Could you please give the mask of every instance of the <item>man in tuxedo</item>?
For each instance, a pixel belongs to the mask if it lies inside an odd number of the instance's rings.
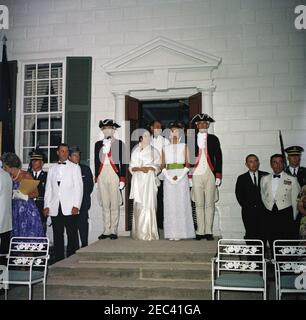
[[[254,154],[249,154],[246,158],[245,164],[248,169],[248,171],[238,177],[236,184],[235,190],[236,198],[242,209],[242,218],[245,229],[245,239],[261,239],[265,244],[264,222],[264,218],[265,208],[261,200],[260,187],[261,178],[269,173],[259,170],[259,165],[260,165],[258,157]]]
[[[217,199],[217,187],[220,187],[222,179],[222,153],[219,140],[217,136],[208,133],[209,124],[216,121],[209,116],[209,115],[202,113],[197,115],[191,120],[191,124],[196,127],[195,152],[196,160],[191,159],[191,163],[195,163],[190,176],[192,175],[192,186],[191,195],[196,207],[197,226],[196,235],[196,240],[200,240],[204,238],[210,241],[214,239],[212,230],[215,211],[215,203]]]
[[[45,187],[47,179],[47,172],[43,170],[44,160],[44,154],[40,151],[38,147],[36,149],[31,152],[30,153],[30,164],[29,171],[32,175],[35,180],[39,180],[38,190],[39,194],[37,198],[34,199],[36,205],[40,213],[41,221],[43,226],[44,232],[46,235],[47,227],[47,219],[44,214],[43,211],[44,207],[44,203]]]
[[[45,216],[51,216],[53,229],[54,244],[55,262],[65,258],[64,251],[64,231],[66,227],[68,241],[67,248],[67,257],[75,253],[79,246],[77,223],[77,216],[81,207],[83,192],[83,184],[80,166],[68,160],[69,152],[67,144],[61,143],[57,149],[57,153],[59,161],[49,169],[44,200],[44,212]]]
[[[10,176],[7,172],[2,169],[2,163],[0,169],[0,254],[7,254],[9,250],[10,238],[12,227],[12,180]],[[5,256],[0,257],[0,265],[6,265],[6,260]]]
[[[298,146],[291,146],[285,149],[286,154],[287,153],[288,157],[287,157],[289,164],[285,170],[285,172],[292,176],[296,177],[301,187],[303,187],[306,183],[306,168],[300,165],[302,153],[304,150],[302,147]],[[299,234],[300,224],[302,216],[303,215],[299,212],[293,226],[293,234],[295,238],[299,238]]]
[[[91,195],[94,186],[93,177],[90,167],[80,163],[81,156],[81,152],[78,146],[69,146],[69,160],[76,164],[80,165],[83,183],[83,195],[82,204],[78,216],[78,229],[80,237],[81,242],[81,246],[84,247],[88,245],[88,236],[89,226],[88,222],[89,216],[88,212],[91,206]]]
[[[294,221],[297,215],[297,198],[300,191],[300,187],[296,177],[293,177],[284,172],[284,160],[282,154],[273,154],[270,159],[270,163],[273,173],[262,177],[260,185],[262,200],[266,209],[265,217],[266,231],[267,231],[266,236],[269,242],[270,249],[273,253],[273,241],[279,239],[289,239],[293,238],[292,230]]]
[[[103,233],[98,237],[100,240],[108,238],[114,240],[118,238],[117,234],[120,214],[120,206],[123,202],[121,192],[125,188],[126,169],[125,144],[114,137],[115,130],[120,127],[120,126],[111,119],[106,119],[99,122],[99,126],[103,133],[104,139],[95,143],[95,180],[98,184],[98,192],[100,196],[100,202],[102,206],[103,214]]]
[[[169,144],[169,140],[162,135],[162,129],[161,122],[158,120],[153,120],[150,124],[151,142],[151,146],[155,148],[159,152],[160,156],[160,162],[161,164],[161,159],[162,151],[163,147]],[[163,228],[164,213],[163,212],[163,182],[161,179],[160,186],[158,187],[157,200],[157,212],[156,210],[157,218],[157,224],[159,229],[162,230]]]

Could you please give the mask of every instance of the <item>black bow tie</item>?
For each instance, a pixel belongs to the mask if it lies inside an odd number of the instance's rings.
[[[60,162],[59,160],[58,164],[61,165],[61,164],[66,165],[66,162]]]
[[[281,176],[282,175],[278,175],[275,174],[274,173],[273,178],[280,178]]]

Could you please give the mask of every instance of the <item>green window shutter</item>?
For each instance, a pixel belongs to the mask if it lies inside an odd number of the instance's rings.
[[[65,108],[65,142],[69,145],[78,145],[82,153],[81,162],[85,164],[89,164],[90,152],[90,135],[91,103],[91,89],[92,67],[92,57],[67,57],[66,64],[66,85]]]

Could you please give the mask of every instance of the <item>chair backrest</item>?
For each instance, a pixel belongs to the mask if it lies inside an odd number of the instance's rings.
[[[306,241],[301,239],[302,240],[275,240],[273,244],[273,250],[274,260],[278,263],[280,275],[296,273],[294,274],[305,272],[306,275]]]
[[[15,237],[11,238],[9,251],[7,263],[7,268],[17,270],[15,269],[29,270],[31,262],[35,259],[33,263],[32,270],[43,271],[47,265],[48,259],[44,258],[37,258],[41,256],[45,257],[49,255],[49,241],[48,237]]]
[[[218,277],[220,273],[229,272],[256,272],[256,273],[260,272],[264,275],[265,271],[264,246],[262,240],[252,239],[221,239],[218,241],[217,264],[217,269]]]

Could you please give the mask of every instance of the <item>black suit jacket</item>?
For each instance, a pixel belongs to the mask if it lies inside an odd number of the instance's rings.
[[[208,134],[207,139],[207,150],[211,164],[214,167],[210,167],[216,178],[222,178],[222,153],[220,143],[218,137],[212,134]],[[199,152],[199,148],[196,141],[197,137],[196,135],[195,140],[195,144],[194,148],[195,152],[194,155],[192,155],[191,153],[191,164],[195,164],[195,160],[194,156],[198,158]]]
[[[304,167],[299,167],[299,169],[297,173],[297,179],[301,187],[304,187],[302,186],[306,185],[306,168]],[[285,170],[286,173],[292,176],[291,172],[289,168],[289,165]]]
[[[91,205],[91,195],[94,186],[93,177],[90,167],[86,166],[87,165],[80,164],[81,171],[83,183],[83,195],[82,202],[81,206],[80,211],[87,211],[90,209]]]
[[[37,178],[36,180],[39,180],[39,184],[37,188],[39,193],[39,195],[37,199],[35,201],[36,205],[40,212],[42,212],[44,207],[44,201],[45,189],[47,178],[47,172],[43,170],[42,170],[40,174]],[[34,176],[35,174],[32,170],[31,173],[34,179],[35,179]]]
[[[260,186],[260,182],[262,177],[269,173],[262,171],[258,171],[258,179],[257,186],[255,186],[249,172],[247,172],[239,176],[237,179],[235,190],[236,197],[238,202],[242,208],[242,210],[248,210],[252,209],[259,210],[263,210],[264,206],[261,199]]]
[[[114,139],[114,140],[111,145],[111,148],[112,158],[116,167],[118,171],[117,174],[118,174],[119,178],[124,179],[126,175],[126,155],[125,144],[120,140]],[[100,172],[99,170],[101,165],[100,152],[103,146],[103,140],[102,140],[95,142],[95,177],[97,178]]]

